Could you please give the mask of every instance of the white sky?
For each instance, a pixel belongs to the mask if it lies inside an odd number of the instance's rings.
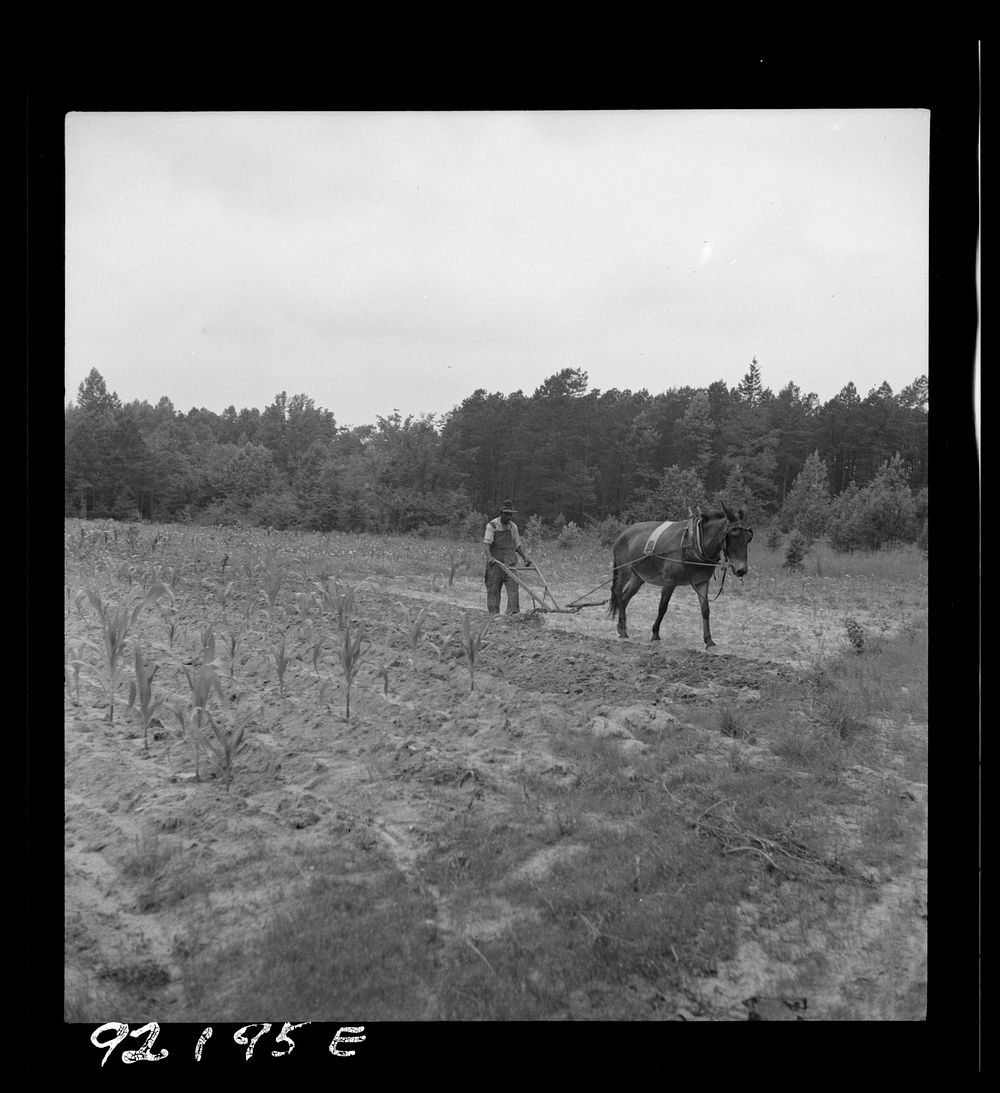
[[[66,399],[94,366],[123,400],[170,398],[178,410],[266,407],[279,391],[307,394],[345,426],[373,423],[379,414],[446,413],[476,389],[530,394],[549,376],[568,366],[586,370],[591,388],[650,389],[739,382],[756,354],[764,384],[776,393],[790,380],[826,401],[852,380],[862,396],[885,379],[896,392],[927,370],[929,112],[924,110],[825,110],[305,113],[70,113],[66,122]]]

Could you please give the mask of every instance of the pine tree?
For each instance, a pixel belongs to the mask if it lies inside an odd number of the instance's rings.
[[[737,386],[736,391],[740,399],[749,406],[756,407],[761,404],[763,397],[763,388],[759,366],[756,357],[754,356],[744,377]]]
[[[121,402],[115,392],[109,393],[105,381],[96,368],[92,368],[85,380],[79,385],[77,399],[77,406],[85,412],[97,414],[113,413],[121,408]]]
[[[814,451],[807,459],[787,496],[778,516],[778,521],[782,530],[797,529],[809,545],[825,533],[832,515],[828,470],[818,451]]]
[[[703,482],[713,460],[712,444],[714,427],[707,391],[698,391],[693,396],[678,426],[678,440],[677,445],[680,456],[681,465],[691,468]]]

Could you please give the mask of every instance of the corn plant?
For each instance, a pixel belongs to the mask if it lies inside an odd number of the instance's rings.
[[[137,641],[135,652],[135,679],[131,682],[128,709],[132,708],[138,698],[144,734],[144,748],[148,753],[148,731],[163,705],[163,699],[152,699],[152,682],[160,665],[149,666],[142,655],[140,646]]]
[[[415,669],[417,651],[419,646],[422,628],[427,615],[427,608],[421,608],[414,617],[410,615],[409,611],[405,608],[407,623],[405,630],[410,651],[410,667]],[[437,647],[428,641],[436,651]]]
[[[161,616],[167,635],[169,648],[172,649],[177,629],[179,618],[179,613],[172,601],[166,608],[162,607],[160,609]]]
[[[363,650],[362,645],[365,638],[365,626],[363,622],[358,624],[358,629],[352,638],[349,619],[343,631],[342,639],[338,652],[346,683],[346,699],[345,716],[349,721],[350,715],[350,701],[351,685],[358,671]]]
[[[104,602],[95,587],[88,587],[76,595],[87,599],[98,615],[102,640],[100,644],[84,640],[86,644],[104,655],[109,703],[108,721],[113,724],[114,702],[121,671],[121,655],[129,632],[144,608],[161,594],[170,595],[169,590],[158,584],[153,587],[139,603],[132,605],[124,601],[116,605]]]
[[[383,680],[383,694],[388,695],[389,675],[389,671],[394,663],[394,656],[391,649],[390,639],[392,630],[386,627],[385,642],[380,659],[380,663],[375,675]]]
[[[326,611],[337,615],[338,627],[343,633],[345,626],[345,621],[349,624],[354,605],[354,590],[345,583],[342,588],[339,581],[335,577],[331,586],[327,580],[313,583],[318,592],[321,608]]]
[[[199,636],[201,642],[200,659],[203,665],[208,665],[214,668],[216,665],[217,656],[216,651],[216,642],[213,624],[209,623],[202,626],[199,631]]]
[[[279,644],[272,647],[272,653],[275,663],[277,671],[279,684],[279,694],[283,698],[285,694],[284,687],[284,678],[290,658],[287,655],[285,641],[283,637]]]
[[[88,663],[83,659],[84,649],[84,644],[80,644],[75,649],[65,645],[64,656],[64,674],[67,690],[69,691],[70,675],[72,675],[75,698],[75,704],[79,706],[80,698],[80,671]]]
[[[223,637],[228,655],[228,680],[230,688],[233,686],[236,649],[238,641],[237,634],[231,628]]]
[[[491,620],[487,617],[475,633],[470,624],[468,612],[463,612],[462,619],[462,644],[470,674],[470,693],[475,690],[474,675],[475,661],[478,653],[483,646],[483,641],[489,629]]]
[[[319,660],[326,642],[326,635],[319,631],[313,633],[313,639],[310,645],[311,654],[314,670],[318,678],[320,674],[319,669]]]
[[[212,665],[203,663],[196,671],[184,668],[191,694],[191,706],[190,711],[175,707],[174,712],[181,726],[182,733],[191,743],[195,758],[196,778],[200,780],[200,753],[209,747],[204,731],[204,724],[211,716],[207,706],[212,693],[216,693],[220,701],[225,701],[220,681]]]
[[[266,603],[268,612],[274,611],[280,590],[287,574],[287,569],[273,553],[268,553],[263,564],[263,585],[262,594]]]
[[[222,727],[209,710],[202,708],[186,710],[176,706],[172,711],[180,724],[182,736],[192,747],[195,761],[195,778],[200,781],[200,760],[202,753],[206,754],[213,765],[223,773],[227,792],[230,786],[235,758],[244,748],[245,725],[238,725],[229,731]],[[212,731],[206,733],[205,725]]]
[[[314,601],[312,596],[306,592],[297,592],[294,597],[294,603],[298,616],[298,621],[300,628],[304,628],[309,621],[309,613]]]
[[[245,725],[239,724],[228,730],[219,724],[210,712],[206,710],[205,714],[213,735],[210,736],[202,730],[202,744],[209,756],[210,760],[223,774],[226,789],[228,792],[232,779],[234,762],[237,756],[245,748]]]
[[[207,577],[202,579],[201,583],[201,587],[216,597],[220,606],[223,616],[225,616],[227,601],[233,587],[233,582],[224,583]]]

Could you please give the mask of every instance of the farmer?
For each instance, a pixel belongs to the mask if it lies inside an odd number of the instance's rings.
[[[517,526],[511,518],[516,512],[510,500],[504,500],[501,506],[500,515],[486,525],[483,543],[486,567],[485,580],[487,591],[487,609],[490,614],[498,614],[500,610],[501,587],[506,586],[507,594],[507,614],[519,614],[518,582],[496,562],[513,568],[519,554],[527,567],[533,565],[523,550]]]

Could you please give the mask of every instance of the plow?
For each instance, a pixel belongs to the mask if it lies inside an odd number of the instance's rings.
[[[563,606],[559,604],[551,590],[548,582],[534,562],[528,567],[519,569],[507,565],[494,558],[492,563],[498,566],[531,596],[533,605],[531,611],[559,613],[575,613],[586,607],[606,605],[607,600],[581,602],[586,597],[605,585],[600,585],[588,592]],[[529,574],[537,577],[541,587],[531,585],[524,577]]]

